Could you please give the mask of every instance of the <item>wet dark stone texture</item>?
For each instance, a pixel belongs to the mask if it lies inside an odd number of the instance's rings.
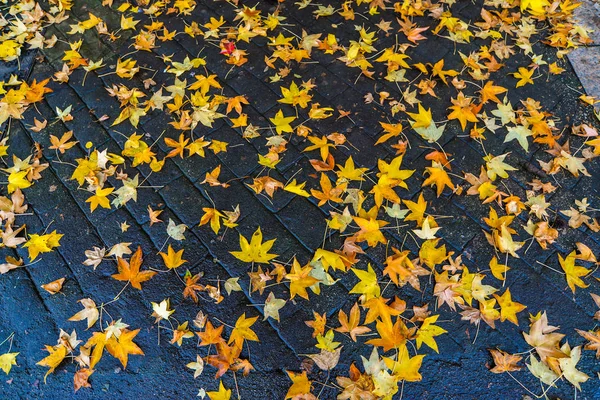
[[[0,277],[0,338],[15,332],[13,351],[19,351],[18,364],[0,387],[0,398],[94,399],[193,398],[200,387],[215,391],[218,383],[210,366],[196,381],[185,364],[206,353],[192,338],[179,347],[168,344],[164,335],[158,347],[156,326],[152,324],[150,302],[170,298],[179,320],[189,320],[200,310],[232,326],[239,315],[261,316],[265,295],[248,294],[247,267],[228,253],[238,247],[237,232],[229,231],[222,242],[206,226],[196,227],[202,212],[214,200],[220,210],[239,204],[243,214],[238,231],[248,237],[260,225],[266,239],[277,238],[273,252],[306,262],[322,243],[333,248],[341,243],[339,235],[323,238],[324,214],[314,201],[279,191],[273,200],[257,195],[245,185],[257,171],[258,154],[266,153],[262,141],[247,142],[220,120],[211,128],[199,128],[198,134],[231,143],[229,152],[216,155],[207,150],[207,158],[169,159],[161,173],[151,175],[146,167],[126,170],[160,189],[140,189],[138,202],[117,210],[100,210],[90,214],[85,195],[69,177],[73,169],[57,162],[54,152],[44,152],[50,167],[26,194],[33,215],[22,218],[31,233],[41,231],[48,225],[65,235],[61,247],[32,266]],[[404,384],[404,399],[521,399],[527,393],[509,377],[488,372],[492,360],[487,349],[499,347],[511,353],[528,350],[520,332],[527,328],[527,312],[547,311],[551,325],[559,324],[572,346],[584,343],[573,328],[592,329],[595,307],[587,292],[598,291],[598,282],[572,296],[561,276],[535,262],[540,260],[557,267],[556,251],[569,252],[578,240],[599,253],[600,237],[586,229],[561,231],[561,240],[544,253],[535,242],[520,260],[512,259],[507,284],[516,300],[529,306],[517,326],[499,322],[495,331],[483,325],[474,343],[475,328],[445,307],[438,311],[449,334],[438,338],[440,354],[425,350],[421,382]],[[204,301],[197,305],[182,299],[180,282],[170,274],[163,274],[144,285],[144,291],[127,290],[109,312],[141,331],[136,339],[146,356],[131,356],[126,370],[107,354],[91,376],[92,387],[73,394],[72,375],[76,368],[66,361],[43,383],[45,369],[34,364],[45,356],[43,345],[55,343],[60,328],[70,332],[74,327],[83,341],[90,337],[83,324],[66,320],[81,308],[75,301],[88,296],[98,303],[109,301],[123,286],[109,276],[116,270],[109,261],[94,270],[82,265],[85,250],[127,241],[142,247],[147,257],[144,265],[162,265],[156,254],[166,239],[165,224],[149,226],[146,206],[165,210],[160,218],[189,225],[185,241],[176,246],[185,249],[186,267],[213,280],[239,276],[245,293],[234,293],[218,305]],[[118,103],[101,87],[120,80],[88,73],[85,86],[81,86],[83,75],[76,71],[67,85],[49,84],[54,91],[37,108],[47,120],[53,117],[54,108],[73,104],[74,121],[49,127],[42,135],[28,131],[25,123],[14,123],[11,130],[11,148],[20,158],[29,155],[35,140],[48,147],[50,137],[71,129],[81,144],[67,154],[79,158],[86,153],[81,145],[89,140],[118,153],[126,136],[136,131],[155,140],[165,128],[167,137],[176,138],[180,133],[166,124],[170,118],[157,111],[143,118],[137,130],[125,122],[114,129],[109,125],[119,113]],[[262,342],[250,344],[251,360],[256,369],[247,377],[237,377],[243,399],[282,399],[290,384],[284,370],[299,371],[304,354],[314,352],[310,329],[302,321],[312,318],[312,311],[327,312],[334,322],[339,308],[348,309],[356,298],[346,293],[357,282],[353,274],[335,274],[341,280],[307,302],[297,298],[281,311],[282,323],[260,318],[254,327]],[[353,112],[350,118],[318,122],[315,133],[343,132],[354,146],[335,151],[352,155],[357,165],[375,171],[378,157],[389,161],[395,152],[388,144],[373,146],[381,130],[378,121],[394,120],[387,107],[364,103],[363,95],[375,92],[374,81],[359,76],[357,71],[315,50],[314,57],[320,64],[295,66],[303,79],[314,78],[314,96],[322,105]],[[492,78],[496,84],[507,87],[512,105],[528,97],[536,98],[566,126],[592,121],[594,115],[577,100],[582,87],[574,72],[582,70],[598,74],[598,48],[578,50],[570,55],[576,71],[563,61],[564,74],[536,80],[535,85],[514,90],[515,78],[502,73]],[[481,232],[488,209],[473,197],[444,195],[437,200],[429,187],[423,193],[436,214],[453,217],[442,221],[441,235],[449,249],[460,255],[471,270],[485,270],[493,252]],[[245,94],[252,102],[243,109],[259,127],[278,110],[279,88],[269,82],[261,60],[269,52],[261,38],[247,46],[250,62],[228,73],[230,68],[214,48],[204,49],[208,72],[217,74],[227,95]],[[506,184],[522,198],[527,183],[538,176],[525,166],[547,158],[534,143],[526,156],[515,141],[504,145],[502,134],[489,135],[486,148],[495,154],[511,152],[507,162],[518,167]],[[286,1],[281,10],[301,33],[336,32],[340,44],[358,38],[354,21],[314,19],[307,8],[299,11]],[[593,178],[574,179],[562,173],[556,176],[563,185],[551,199],[555,209],[565,209],[584,196],[597,208],[599,200],[598,162],[587,163]],[[484,152],[472,140],[458,137],[458,122],[450,123],[441,141],[453,158],[453,173],[473,172],[478,175]],[[307,160],[316,156],[301,152],[308,145],[300,138],[294,138],[272,177],[284,181],[293,176],[314,188],[318,183]],[[204,44],[180,34],[176,41],[164,43],[152,53],[135,55],[147,68],[165,69],[157,55],[175,53],[177,61],[197,55]],[[447,69],[461,61],[451,41],[425,33],[428,39],[410,53],[414,61],[434,62],[445,56]],[[25,52],[19,74],[23,78],[42,80],[61,67],[59,46],[45,51],[46,63],[34,63],[35,52]],[[85,37],[99,46],[81,49],[85,56],[114,64],[127,36],[114,43],[99,42],[92,31]],[[233,8],[223,2],[200,2],[191,16],[184,17],[187,23],[223,14],[231,21]],[[370,347],[345,342],[341,361],[331,376],[346,375],[351,361],[360,365],[360,355],[369,355]],[[401,296],[412,306],[431,300],[431,284],[422,278],[423,295],[410,288],[386,288],[385,297]],[[404,167],[424,171],[424,142],[409,131],[413,147],[406,156]],[[76,1],[74,23],[91,11],[116,25],[121,15],[91,0],[84,11]],[[204,175],[221,163],[221,180],[236,179],[229,190],[201,185]],[[371,249],[357,266],[364,269],[368,259],[381,274],[384,248]],[[584,351],[579,367],[592,376],[600,370],[593,352]],[[62,276],[67,278],[62,295],[51,296],[39,286]],[[577,398],[600,398],[597,377],[590,378]],[[401,192],[401,197],[415,199],[424,178],[415,174],[408,182],[410,190]],[[457,4],[464,19],[479,16],[480,2]],[[573,398],[573,388],[565,382],[548,392],[551,398]],[[446,119],[446,103],[429,101],[436,120]],[[540,387],[531,375],[523,371],[516,376],[531,389]],[[600,83],[598,76],[588,75],[581,80],[588,92]],[[0,64],[0,79],[16,72],[16,63]],[[466,55],[482,44],[476,39],[473,44],[455,45]],[[168,18],[169,29],[183,30],[183,18]],[[49,29],[66,41],[67,24]],[[141,88],[146,72],[124,83]],[[290,292],[285,285],[274,290],[277,298],[287,298]],[[405,236],[403,231],[389,234],[399,247]],[[323,382],[326,375],[315,368],[309,378]],[[273,1],[258,4],[265,13],[274,11]],[[235,388],[230,372],[222,378],[227,388]],[[394,44],[390,36],[377,43],[378,49]],[[337,393],[326,388],[321,399],[334,399]],[[112,118],[99,124],[91,122],[105,113]],[[544,51],[546,62],[556,61],[552,51]],[[521,54],[507,63],[528,63]],[[132,227],[124,234],[118,226],[124,221]],[[385,89],[398,98],[397,89],[386,83]],[[26,123],[38,114],[33,108],[26,115]],[[166,149],[162,141],[157,146],[162,157]],[[2,248],[0,255],[15,254]],[[405,246],[416,251],[409,239]],[[288,88],[291,76],[282,83]],[[448,91],[440,84],[439,94]],[[173,77],[160,75],[170,83]]]

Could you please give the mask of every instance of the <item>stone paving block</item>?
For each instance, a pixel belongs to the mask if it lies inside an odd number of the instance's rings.
[[[98,235],[102,238],[103,242],[108,248],[118,243],[133,243],[129,246],[132,251],[136,250],[138,246],[142,246],[144,252],[149,252],[152,248],[152,244],[149,238],[135,222],[126,209],[119,209],[110,213],[104,218],[105,222],[101,227],[98,227]],[[90,250],[92,246],[100,246],[100,244],[93,241],[89,241],[87,246]],[[124,221],[130,226],[124,233],[121,227]],[[84,261],[83,260],[83,255],[78,256]]]
[[[283,5],[282,12],[289,16],[292,22],[306,28],[309,35],[318,32],[324,32],[310,26],[314,21],[315,17],[313,13],[314,9],[310,7],[299,9],[293,8],[293,6],[287,5]],[[331,25],[324,31],[328,32],[331,31]]]
[[[68,263],[61,252],[48,257],[44,257],[43,261],[37,260],[37,263],[28,268],[28,279],[30,279],[37,292],[39,297],[55,320],[64,320],[70,316],[63,306],[64,304],[64,296],[74,297],[81,296],[83,291],[92,285],[82,282],[81,275],[75,273],[73,268]],[[42,286],[61,278],[65,278],[61,292],[62,294],[53,295],[42,288]],[[32,263],[26,251],[19,251],[20,257],[27,263]],[[44,228],[45,221],[40,220],[37,224],[30,222],[33,229],[38,228]]]
[[[271,51],[253,42],[249,43],[251,44],[245,45],[246,49],[245,49],[249,56],[247,61],[242,67],[256,78],[263,81],[267,77],[275,75],[276,70],[271,69],[266,67],[264,62],[265,58],[271,56]]]
[[[159,192],[165,203],[169,208],[175,212],[182,222],[190,226],[198,223],[202,214],[202,207],[212,207],[210,202],[202,196],[201,192],[185,177],[181,177],[164,186]],[[177,196],[173,195],[177,192]]]
[[[352,121],[353,115],[351,114],[347,117],[342,117],[340,113],[345,110],[338,104],[337,100],[345,95],[346,92],[350,94],[354,92],[351,88],[347,88],[333,99],[328,99],[319,92],[314,92],[312,101],[320,104],[321,107],[328,107],[333,108],[332,117],[320,120],[316,128],[319,131],[325,134],[329,134],[335,132],[339,132],[345,134],[349,133],[355,127],[355,123]]]
[[[304,79],[310,78],[316,86],[314,90],[316,91],[325,98],[331,101],[340,96],[348,87],[348,86],[343,80],[332,74],[325,68],[317,64],[301,64],[299,70]]]
[[[577,23],[585,27],[589,32],[590,37],[596,46],[600,41],[600,33],[598,29],[600,26],[600,5],[593,0],[582,0],[580,6],[574,10],[574,18]]]
[[[573,51],[569,54],[569,59],[587,94],[596,98],[600,97],[600,73],[596,67],[598,65],[600,58],[600,47],[590,47],[588,48],[580,48]]]
[[[254,170],[260,167],[257,165],[258,159],[255,148],[244,139],[235,131],[229,128],[223,128],[211,134],[211,139],[229,143],[227,146],[227,151],[216,154],[217,158],[233,172],[235,176],[240,178],[248,176]]]
[[[370,136],[368,131],[360,129],[353,129],[346,136],[348,142],[342,150],[346,153],[353,156],[352,157],[355,163],[355,167],[361,167],[371,169],[376,169],[378,159],[384,159],[388,157],[387,151],[380,145],[375,146],[376,140]],[[358,151],[354,150],[356,149],[361,149]]]
[[[312,166],[309,160],[312,159],[322,160],[318,151],[312,151],[310,152],[306,152],[304,157],[298,160],[294,167],[292,166],[282,174],[287,180],[295,179],[299,182],[307,182],[304,190],[317,187],[319,175],[315,174]],[[308,142],[298,146],[303,149],[306,148],[310,143]]]
[[[95,125],[96,118],[90,111],[88,108],[84,108],[72,113],[75,123],[68,123],[66,124],[69,129],[73,131],[73,136],[84,146],[89,142],[93,143],[96,146],[100,146],[107,142],[110,138],[107,132],[96,124]]]
[[[481,147],[476,143],[471,141],[463,140],[463,138],[454,137],[452,141],[451,139],[446,145],[443,146],[445,154],[452,154],[448,156],[453,173],[460,175],[464,175],[464,173],[471,173],[479,177],[481,164],[479,161],[486,155],[481,153]],[[431,148],[426,149],[426,153],[433,151],[435,149],[435,145]],[[460,170],[455,170],[460,167]]]
[[[374,92],[374,81],[361,75],[360,69],[348,67],[344,63],[338,62],[333,62],[327,66],[327,70],[332,74],[341,79],[352,89],[360,94],[350,96],[350,99],[355,99],[355,101],[362,101],[362,97],[369,93],[373,93],[374,97],[376,95]],[[336,105],[340,105],[338,100]],[[347,111],[348,111],[348,108],[343,108]],[[341,98],[337,100],[343,99]]]
[[[61,110],[65,110],[68,106],[72,105],[72,112],[74,112],[84,108],[84,106],[79,99],[76,92],[69,87],[64,86],[59,89],[48,95],[45,99],[53,111],[56,113],[56,107],[60,108]]]
[[[140,196],[138,196],[137,201],[130,201],[126,203],[126,207],[130,213],[135,219],[138,224],[144,224],[149,221],[149,215],[148,206],[154,211],[164,209],[164,200],[159,194],[158,189],[148,189],[140,189]],[[160,220],[162,217],[158,216]]]
[[[304,157],[303,152],[290,143],[287,148],[288,148],[284,155],[279,159],[281,160],[276,166],[277,170],[282,173],[289,169],[293,169],[297,162]]]
[[[165,143],[164,138],[169,138],[177,141],[179,137],[179,133],[175,128],[168,124],[170,121],[164,113],[159,113],[149,119],[145,120],[140,123],[141,128],[147,136],[146,139],[152,139],[149,145],[155,141],[156,141],[156,147],[166,153],[170,152],[170,148]],[[114,139],[118,142],[123,142],[124,137]],[[198,136],[202,136],[203,133],[198,132]]]
[[[280,220],[307,248],[314,250],[320,246],[323,241],[322,231],[324,232],[326,225],[323,219],[323,213],[312,204],[305,199],[296,196],[285,208],[276,213]],[[298,217],[310,223],[301,224],[297,224]]]
[[[248,123],[256,127],[266,127],[270,125],[270,123],[267,118],[264,114],[258,111],[251,104],[243,106],[243,113],[248,114]],[[266,131],[261,133],[262,138],[270,136],[269,134],[276,134],[274,130],[270,131]],[[255,146],[257,141],[261,141],[263,140],[258,138],[256,139],[249,139]],[[232,128],[239,132],[243,132],[243,128]],[[267,134],[264,132],[270,132]]]
[[[217,51],[212,51],[213,49],[210,51],[204,51],[199,55],[206,61],[208,70],[210,74],[216,74],[220,83],[228,82],[232,79],[236,78],[241,72],[238,68],[232,68],[231,65],[223,63],[224,57]],[[187,48],[194,43],[192,38],[187,38],[179,43],[184,47],[182,48]],[[248,71],[243,71],[249,76],[253,76]],[[198,48],[198,44],[194,44],[192,48]],[[190,57],[195,56],[195,54],[190,56]]]
[[[263,80],[260,81],[253,78],[253,76],[248,72],[244,70],[240,70],[236,76],[228,78],[229,85],[240,95],[246,95],[250,103],[254,104],[256,109],[261,113],[264,113],[277,104],[279,97],[274,90],[274,88]]]
[[[139,178],[141,187],[140,190],[145,188],[144,187],[151,189],[159,189],[182,176],[181,170],[179,169],[171,159],[166,159],[160,173],[152,173],[151,167],[147,164],[138,166],[137,170],[130,171],[130,178],[134,178],[140,171],[141,173]]]
[[[179,169],[186,178],[192,182],[197,183],[204,181],[206,174],[211,172],[214,168],[220,164],[220,160],[213,153],[211,150],[207,150],[204,157],[196,155],[191,157],[187,157],[182,159],[178,157],[172,158],[171,160]],[[234,178],[234,175],[224,166],[222,166],[221,171],[220,180],[225,181]],[[188,153],[186,150],[186,157]]]
[[[239,181],[235,180],[231,180],[227,189],[220,186],[211,187],[206,184],[202,185],[197,184],[195,185],[198,190],[211,204],[209,207],[215,207],[220,210],[225,211],[233,211],[234,208],[238,206],[243,207],[248,211],[244,212],[242,211],[237,223],[242,223],[242,221],[252,214],[252,210],[260,208],[260,206],[255,197],[252,191]],[[236,196],[229,196],[232,190],[236,190]]]
[[[380,131],[381,127],[377,121],[387,121],[388,113],[385,112],[372,103],[365,105],[362,97],[359,93],[345,92],[343,96],[335,102],[346,111],[352,111],[350,115],[355,124],[360,128],[357,129],[363,128],[368,133],[374,135]]]
[[[440,223],[442,223],[445,231],[443,235],[444,241],[448,243],[457,250],[462,250],[472,239],[480,234],[478,225],[465,215],[458,214],[458,209],[450,200],[444,201],[441,197],[439,202],[432,202],[431,206],[432,211],[436,214],[450,216],[450,218],[444,218],[440,219]],[[461,215],[457,217],[451,217],[455,215]]]

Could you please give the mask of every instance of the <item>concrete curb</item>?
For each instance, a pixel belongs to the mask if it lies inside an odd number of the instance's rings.
[[[594,41],[594,45],[587,47],[581,47],[569,53],[568,58],[582,84],[587,95],[600,99],[600,2],[589,0],[582,0],[582,5],[576,9],[574,13],[575,21],[579,24],[590,30],[590,38]]]

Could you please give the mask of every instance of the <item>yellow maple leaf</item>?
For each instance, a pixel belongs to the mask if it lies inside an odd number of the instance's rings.
[[[262,242],[263,235],[259,226],[252,236],[250,243],[245,237],[240,234],[240,246],[241,250],[230,252],[233,256],[242,261],[246,262],[267,263],[279,255],[268,253],[276,240],[275,238],[264,242]]]
[[[494,81],[487,81],[483,88],[479,91],[481,95],[481,103],[484,104],[491,100],[497,103],[502,103],[495,95],[507,92],[507,89],[503,87],[494,85]]]
[[[184,134],[180,134],[178,141],[170,138],[164,138],[164,142],[168,147],[172,148],[166,156],[168,158],[179,156],[180,158],[184,158],[184,151],[190,139],[184,137]]]
[[[26,170],[24,171],[14,171],[10,173],[8,177],[8,181],[7,190],[9,194],[13,192],[18,189],[24,189],[29,187],[33,184],[27,179],[28,171]]]
[[[157,273],[154,271],[140,271],[140,267],[142,263],[142,251],[140,246],[136,251],[129,261],[117,256],[117,261],[118,273],[111,275],[112,278],[121,281],[129,282],[131,286],[141,291],[141,283],[150,280]]]
[[[366,301],[370,300],[370,299],[379,297],[381,294],[381,290],[377,280],[377,276],[370,263],[369,263],[366,271],[355,268],[351,268],[352,272],[356,275],[359,280],[359,282],[351,289],[349,293],[354,294],[354,293],[363,295]]]
[[[522,304],[513,301],[511,295],[510,289],[508,287],[505,292],[500,296],[494,294],[494,296],[498,302],[501,308],[500,313],[500,318],[502,322],[507,320],[518,326],[518,320],[516,314],[524,310],[526,306]]]
[[[432,167],[426,167],[426,172],[429,173],[429,177],[423,182],[422,187],[429,186],[437,186],[437,198],[441,195],[443,191],[446,186],[453,190],[455,189],[454,185],[450,179],[447,173],[441,165],[435,162],[434,162]]]
[[[308,93],[308,89],[300,89],[295,82],[292,82],[289,88],[281,87],[283,99],[277,101],[284,104],[289,104],[293,106],[299,105],[302,108],[306,108],[313,97]]]
[[[424,199],[423,193],[421,192],[417,201],[418,202],[414,202],[409,200],[403,200],[403,202],[411,212],[403,219],[406,221],[415,221],[419,227],[423,224],[425,211],[426,211],[427,203]]]
[[[289,377],[293,382],[291,387],[287,391],[285,399],[290,399],[299,398],[305,395],[309,395],[311,391],[312,382],[308,379],[306,371],[304,371],[301,373],[297,373],[286,371]]]
[[[308,114],[310,119],[316,120],[325,119],[330,117],[334,114],[331,113],[335,110],[334,109],[330,107],[320,107],[320,103],[313,103],[310,110]]]
[[[133,17],[130,17],[126,18],[123,14],[121,17],[120,25],[122,30],[125,30],[134,29],[137,24],[138,22],[139,24],[139,20],[137,21],[133,20]]]
[[[283,189],[286,191],[305,197],[310,197],[310,195],[304,188],[307,182],[303,182],[299,184],[297,183],[296,179],[294,179],[286,185]]]
[[[336,253],[320,248],[316,250],[316,251],[311,262],[321,261],[321,263],[326,272],[331,267],[335,270],[347,271],[346,263],[348,263],[347,259],[344,255]]]
[[[353,217],[354,221],[358,224],[361,229],[356,235],[356,239],[358,242],[367,241],[367,244],[372,247],[377,245],[379,243],[386,244],[387,240],[379,229],[388,224],[388,222],[379,220],[372,218],[367,219],[358,217]]]
[[[29,240],[22,246],[28,249],[30,261],[35,260],[40,253],[46,253],[52,251],[53,248],[60,246],[59,242],[63,235],[53,231],[52,233],[43,235],[35,234],[29,235]]]
[[[47,376],[54,371],[59,364],[63,361],[67,354],[67,348],[62,344],[55,346],[50,346],[46,345],[46,349],[50,354],[46,357],[40,361],[35,364],[37,365],[44,366],[49,368],[44,377],[44,381],[46,381]]]
[[[399,124],[391,124],[380,122],[379,123],[384,130],[384,134],[380,136],[375,144],[377,145],[385,142],[391,138],[399,136],[403,129],[402,125],[398,123]]]
[[[459,73],[458,71],[452,70],[443,70],[444,64],[444,58],[442,58],[432,66],[432,76],[438,76],[444,83],[444,84],[448,85],[448,83],[446,77],[447,76],[453,77],[458,75]]]
[[[275,127],[276,131],[279,135],[286,132],[288,133],[292,133],[293,129],[290,124],[292,122],[297,118],[293,116],[289,117],[285,117],[282,110],[279,110],[276,114],[274,118],[268,118]]]
[[[17,41],[10,39],[6,39],[8,40],[3,40],[0,44],[0,59],[7,62],[14,60],[20,55],[21,51],[21,45]]]
[[[441,239],[438,238],[436,239],[431,239],[424,242],[419,251],[419,257],[422,263],[423,263],[433,270],[434,266],[442,262],[447,259],[448,255],[447,254],[445,245],[439,246],[441,247],[436,247]]]
[[[166,267],[170,269],[174,269],[177,268],[188,261],[183,259],[182,258],[184,249],[177,251],[174,250],[171,245],[168,245],[167,253],[159,252],[160,257],[161,256]]]
[[[584,267],[575,265],[575,261],[577,256],[576,251],[572,251],[565,259],[558,253],[559,262],[564,272],[569,287],[575,294],[576,287],[585,288],[589,286],[580,278],[587,276],[590,272],[590,270]]]
[[[476,108],[471,103],[471,99],[467,97],[460,91],[456,99],[452,98],[451,101],[453,105],[448,108],[453,111],[448,115],[448,119],[451,120],[458,119],[460,123],[463,130],[464,131],[468,122],[478,122],[476,114]]]
[[[210,89],[212,87],[219,89],[223,88],[217,80],[216,81],[217,75],[215,74],[206,76],[200,75],[195,75],[196,81],[187,88],[190,90],[195,90],[200,89],[202,94],[206,94]]]
[[[137,61],[130,58],[125,60],[120,60],[122,59],[117,60],[117,64],[115,72],[119,77],[124,78],[130,79],[140,70],[140,66],[136,66]]]
[[[535,15],[543,15],[545,12],[545,8],[551,4],[548,0],[521,0],[520,4],[520,8],[522,12],[526,10],[530,12]]]
[[[217,391],[211,391],[206,393],[208,396],[210,400],[229,400],[231,396],[231,389],[226,389],[224,386],[222,381],[220,381],[219,386],[219,390]]]
[[[229,339],[228,344],[235,342],[241,348],[243,345],[244,340],[259,341],[258,337],[255,332],[250,327],[257,321],[258,317],[247,318],[245,313],[238,318],[232,331]]]
[[[342,203],[343,199],[340,197],[346,189],[346,183],[342,183],[341,185],[334,187],[332,186],[331,181],[327,175],[321,172],[321,177],[320,181],[321,187],[321,191],[311,189],[311,193],[313,197],[317,198],[319,201],[318,205],[319,207],[330,201],[336,203]]]
[[[558,66],[557,62],[556,62],[549,64],[549,72],[554,75],[556,75],[560,74],[565,71],[565,69]]]
[[[78,141],[69,141],[73,135],[73,131],[69,131],[64,133],[60,139],[53,135],[50,135],[50,140],[52,144],[48,149],[53,149],[58,151],[62,154],[64,154],[66,150],[70,149],[78,143]]]
[[[395,361],[391,358],[385,357],[383,359],[387,367],[391,370],[393,375],[399,380],[410,382],[422,381],[422,377],[419,371],[423,358],[426,356],[418,354],[411,358],[406,345],[407,344],[403,343],[397,347],[398,354]]]
[[[439,354],[438,346],[434,338],[442,334],[447,333],[446,330],[436,325],[434,325],[440,315],[434,315],[429,317],[425,318],[415,337],[417,345],[417,349],[419,349],[423,343],[431,348]]]
[[[86,201],[86,203],[90,203],[90,208],[92,213],[99,205],[103,208],[110,209],[110,202],[107,196],[113,192],[114,188],[103,188],[97,187],[93,196],[89,197]]]
[[[232,128],[243,127],[249,126],[248,125],[247,119],[248,115],[244,113],[242,113],[236,118],[230,118],[230,121],[233,123]]]
[[[201,218],[199,225],[200,226],[204,225],[210,222],[211,229],[217,235],[221,225],[220,220],[225,217],[221,212],[214,208],[203,207],[204,214]]]
[[[517,88],[523,86],[527,84],[532,84],[534,83],[532,79],[533,74],[535,70],[534,69],[530,69],[530,70],[524,67],[519,67],[517,72],[511,74],[515,77],[519,79],[519,80],[516,85]]]
[[[511,153],[506,153],[501,155],[494,157],[491,153],[484,157],[484,159],[486,162],[486,171],[487,175],[491,181],[495,181],[498,176],[502,178],[508,178],[509,174],[505,171],[514,171],[518,169],[504,162],[504,159]]]
[[[391,319],[377,320],[376,325],[376,330],[380,337],[378,338],[368,340],[366,343],[379,347],[382,347],[384,351],[388,351],[394,348],[398,348],[405,344],[408,337],[411,336],[411,330],[408,329],[401,318],[397,318],[395,323],[392,325]]]
[[[329,155],[329,147],[335,147],[335,144],[328,143],[328,139],[326,136],[322,136],[322,139],[315,136],[308,136],[308,140],[313,144],[304,149],[304,152],[315,150],[319,149],[322,160],[326,161]]]
[[[0,356],[0,369],[2,369],[7,375],[10,373],[12,366],[16,365],[16,358],[19,353],[18,352],[14,352],[12,353],[5,353],[1,355]]]
[[[516,253],[524,244],[524,242],[515,242],[513,239],[508,227],[504,224],[501,224],[500,229],[500,233],[498,233],[498,230],[494,230],[493,236],[495,244],[497,245],[499,250],[504,253],[507,253],[516,258],[520,258]]]
[[[490,261],[489,266],[493,276],[500,280],[504,281],[506,277],[506,272],[511,269],[507,265],[498,263],[498,259],[494,256]]]
[[[290,298],[293,299],[297,295],[308,300],[309,298],[306,289],[314,285],[320,281],[318,279],[310,275],[313,268],[308,264],[302,267],[298,261],[294,258],[292,265],[291,272],[285,275],[285,278],[290,280]]]
[[[111,355],[120,361],[125,369],[127,366],[129,354],[138,355],[145,355],[142,350],[133,340],[140,330],[128,330],[126,325],[116,321],[124,327],[117,329],[119,333],[117,337],[116,333],[109,336],[108,332],[112,332],[107,329],[103,332],[94,332],[93,336],[88,341],[85,346],[90,348],[94,346],[90,363],[90,368],[93,368],[100,359],[105,348]]]
[[[430,126],[433,121],[432,118],[431,109],[425,110],[423,106],[419,102],[418,107],[418,113],[406,113],[414,120],[410,122],[412,128],[420,128],[418,127],[426,128]]]

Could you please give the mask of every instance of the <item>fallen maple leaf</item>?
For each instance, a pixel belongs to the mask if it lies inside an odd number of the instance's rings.
[[[87,329],[91,328],[95,324],[99,317],[99,313],[98,308],[95,303],[91,298],[86,298],[78,301],[83,305],[84,309],[78,312],[67,320],[72,321],[81,321],[85,319],[87,320]]]
[[[78,143],[78,141],[69,141],[73,135],[73,131],[69,131],[64,133],[60,139],[53,135],[50,135],[50,140],[52,144],[49,148],[50,149],[56,150],[63,154],[69,149],[70,149]]]
[[[158,253],[162,258],[165,265],[168,269],[174,269],[184,264],[187,260],[182,259],[184,249],[177,251],[174,250],[171,245],[168,245],[167,253],[161,252]]]
[[[117,259],[118,273],[112,275],[113,279],[121,281],[126,281],[130,283],[132,287],[141,290],[141,283],[150,280],[157,273],[154,271],[140,271],[140,267],[142,263],[142,250],[140,246],[138,248],[131,258],[129,262],[119,256]]]
[[[285,399],[292,399],[300,397],[306,395],[310,395],[312,384],[310,380],[309,381],[305,370],[301,373],[297,373],[286,371],[289,377],[292,381],[292,386],[288,390],[286,394]]]
[[[46,357],[40,361],[35,364],[37,365],[44,366],[49,368],[44,377],[44,381],[46,381],[47,376],[55,370],[61,363],[67,355],[67,348],[61,344],[56,346],[50,346],[46,345],[45,348],[50,354]]]
[[[576,252],[572,251],[565,259],[558,253],[559,262],[564,272],[569,287],[575,294],[575,287],[585,288],[589,286],[580,278],[587,276],[590,272],[590,270],[584,267],[578,266],[575,265],[576,256]]]
[[[522,367],[517,365],[518,362],[522,360],[522,357],[518,355],[513,355],[500,350],[493,349],[489,349],[494,361],[494,367],[490,369],[490,371],[497,374],[507,372],[517,371],[522,369]]]
[[[63,284],[66,278],[60,278],[56,280],[40,286],[53,295],[59,293],[62,289]]]
[[[356,336],[372,331],[369,327],[364,326],[360,326],[360,310],[358,304],[359,303],[355,303],[351,309],[348,315],[342,310],[339,311],[338,316],[339,321],[341,325],[340,327],[335,329],[338,332],[344,333],[348,333],[354,342],[357,342]]]
[[[268,253],[268,252],[272,247],[276,239],[269,240],[263,243],[262,241],[263,235],[259,226],[252,236],[250,243],[241,233],[239,237],[241,250],[230,252],[233,256],[242,261],[254,263],[267,263],[279,255]]]
[[[290,280],[290,299],[293,299],[297,295],[308,300],[309,298],[306,289],[314,285],[320,281],[313,276],[310,275],[312,271],[312,267],[308,264],[302,267],[298,261],[294,258],[290,273],[285,275],[286,279]]]
[[[2,369],[7,375],[11,372],[12,366],[17,365],[16,361],[16,357],[17,357],[19,353],[17,352],[10,352],[0,355],[0,369]]]
[[[434,338],[442,334],[446,333],[448,332],[444,329],[433,324],[439,319],[439,315],[434,315],[426,318],[421,326],[418,330],[415,337],[417,345],[418,350],[423,342],[424,343],[438,353],[439,353],[437,344]]]

